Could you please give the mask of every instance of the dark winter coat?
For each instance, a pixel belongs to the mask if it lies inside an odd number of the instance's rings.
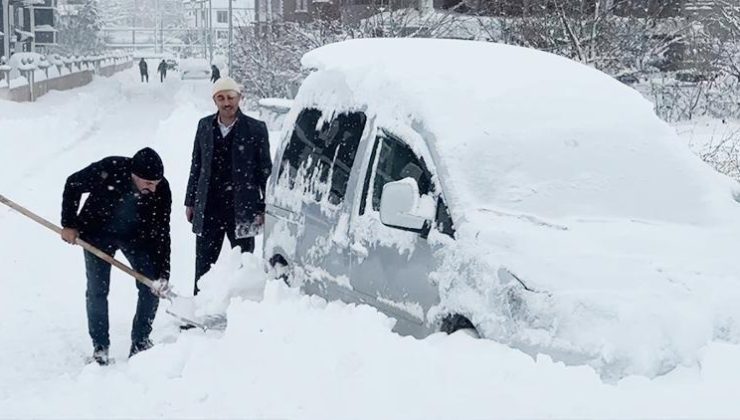
[[[211,71],[212,69],[211,82],[213,82],[217,81],[220,77],[220,71],[217,66],[213,65],[212,64]]]
[[[234,218],[235,234],[237,238],[253,236],[255,232],[255,217],[264,213],[265,205],[264,201],[266,184],[272,170],[267,127],[264,122],[251,118],[238,111],[237,120],[229,136],[233,142],[231,146]],[[218,130],[217,113],[203,118],[199,121],[194,143],[190,174],[186,193],[185,206],[194,207],[193,232],[200,235],[203,231],[204,220],[211,179],[214,148],[214,130]]]
[[[100,234],[113,224],[113,215],[124,194],[132,188],[131,167],[131,158],[112,156],[92,164],[68,177],[64,188],[61,221],[62,227],[79,229],[81,236]],[[137,223],[134,237],[130,238],[132,248],[140,249],[154,256],[153,260],[159,278],[169,278],[171,241],[170,234],[171,193],[167,179],[162,179],[154,193],[142,194],[135,208]],[[81,197],[83,193],[90,193],[82,209],[78,212]]]
[[[168,73],[167,72],[167,65],[165,61],[164,60],[160,62],[158,66],[158,72],[164,74]]]
[[[141,59],[143,60],[140,60],[139,65],[140,73],[143,74],[147,74],[148,72],[148,66],[145,60]]]

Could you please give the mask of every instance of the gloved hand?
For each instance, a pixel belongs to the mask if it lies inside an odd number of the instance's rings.
[[[160,298],[165,298],[170,290],[169,281],[168,279],[160,279],[153,282],[151,289],[153,294]]]

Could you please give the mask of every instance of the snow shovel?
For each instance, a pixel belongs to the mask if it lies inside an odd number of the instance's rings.
[[[211,330],[224,330],[226,326],[226,318],[224,314],[195,317],[195,304],[194,299],[178,295],[168,288],[160,297],[170,302],[170,306],[166,309],[167,313],[187,325],[191,325],[204,331]],[[159,289],[155,282],[83,240],[78,237],[76,244],[131,276],[148,287],[157,294]],[[61,234],[62,229],[45,219],[37,215],[0,194],[0,202],[55,232]]]

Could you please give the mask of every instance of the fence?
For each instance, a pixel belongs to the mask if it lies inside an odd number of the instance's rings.
[[[133,60],[131,56],[119,56],[115,57],[102,57],[70,59],[60,59],[53,63],[56,65],[55,76],[49,77],[48,72],[49,68],[53,66],[47,62],[38,66],[26,59],[17,68],[22,75],[21,79],[22,83],[14,83],[10,78],[10,66],[2,66],[4,75],[0,73],[0,80],[4,79],[7,87],[0,87],[0,98],[18,102],[34,101],[51,90],[67,90],[83,86],[91,82],[95,74],[100,76],[109,77],[116,73],[133,66]],[[76,64],[77,70],[72,70]],[[41,67],[44,73],[37,69]]]

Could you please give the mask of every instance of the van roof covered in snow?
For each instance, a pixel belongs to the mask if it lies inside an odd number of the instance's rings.
[[[459,221],[467,210],[483,208],[509,210],[549,217],[609,217],[706,223],[733,206],[729,181],[717,175],[681,144],[672,129],[655,115],[651,104],[637,92],[597,70],[556,55],[530,49],[486,42],[431,39],[359,39],[328,45],[305,54],[302,65],[315,71],[305,80],[296,99],[296,110],[308,105],[330,110],[364,109],[382,128],[413,127],[430,147],[454,218]]]

